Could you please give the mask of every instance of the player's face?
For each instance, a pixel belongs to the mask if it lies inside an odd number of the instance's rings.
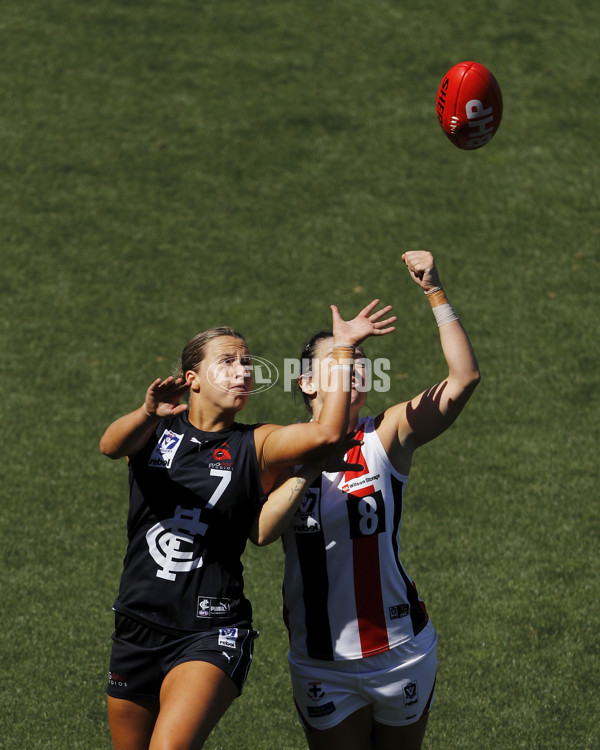
[[[319,399],[321,403],[326,394],[329,381],[329,372],[336,362],[333,358],[333,338],[319,340],[316,348],[313,363],[313,378],[317,378],[314,383],[317,389]],[[359,349],[355,360],[354,371],[352,379],[351,407],[362,408],[366,402],[367,398],[366,359],[363,352]]]
[[[252,380],[251,359],[247,346],[243,340],[227,336],[223,336],[212,340],[208,343],[199,369],[196,375],[200,393],[226,408],[233,408],[237,410],[243,408],[252,390]]]

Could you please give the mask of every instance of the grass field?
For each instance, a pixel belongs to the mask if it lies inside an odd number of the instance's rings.
[[[169,373],[185,342],[200,329],[227,322],[245,333],[255,353],[280,365],[284,356],[296,356],[304,337],[328,322],[330,302],[351,313],[375,296],[393,304],[400,319],[397,333],[367,347],[371,355],[391,358],[392,388],[369,399],[372,413],[415,394],[445,374],[431,312],[400,263],[401,251],[426,247],[435,253],[445,286],[472,339],[483,374],[482,384],[456,426],[417,455],[408,492],[402,542],[404,564],[418,582],[440,636],[438,685],[426,742],[427,750],[591,750],[600,746],[598,682],[598,333],[600,173],[597,150],[600,103],[599,5],[581,0],[550,0],[538,5],[507,0],[446,7],[434,2],[269,0],[264,2],[165,0],[4,0],[0,13],[0,363],[4,459],[0,465],[2,574],[0,618],[0,748],[109,750],[104,693],[115,595],[125,548],[126,466],[101,457],[97,441],[108,422],[139,404],[151,379]],[[293,710],[286,665],[286,638],[280,616],[281,549],[276,545],[245,553],[246,580],[261,635],[246,690],[211,736],[207,750],[294,750],[306,747]],[[505,119],[491,144],[471,154],[457,150],[445,138],[434,115],[437,86],[450,65],[471,58],[491,67],[503,90]],[[251,399],[243,419],[288,422],[304,417],[291,395],[278,386]]]

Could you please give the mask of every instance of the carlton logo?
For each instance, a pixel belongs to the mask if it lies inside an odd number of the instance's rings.
[[[158,566],[156,577],[175,582],[177,573],[194,571],[203,565],[202,557],[194,557],[194,539],[196,535],[204,535],[208,526],[200,520],[200,509],[195,508],[187,510],[178,505],[174,517],[155,524],[145,535],[150,554]]]

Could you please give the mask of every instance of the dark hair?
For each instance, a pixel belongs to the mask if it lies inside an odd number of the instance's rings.
[[[193,337],[186,345],[183,350],[180,364],[178,368],[177,376],[184,378],[187,371],[191,370],[197,372],[205,355],[206,348],[209,342],[217,338],[225,336],[231,337],[242,340],[246,343],[244,336],[227,326],[221,326],[212,328],[202,332]]]
[[[321,330],[307,339],[302,348],[302,352],[300,357],[301,367],[301,374],[306,375],[311,371],[312,365],[312,361],[315,357],[317,346],[320,341],[329,338],[333,338],[333,332],[328,330]],[[304,404],[309,414],[312,414],[311,398],[300,388],[300,384],[298,379],[297,384],[298,389],[301,393]]]

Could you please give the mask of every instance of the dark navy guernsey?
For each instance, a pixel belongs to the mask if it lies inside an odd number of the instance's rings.
[[[161,420],[148,444],[129,460],[130,505],[128,519],[128,546],[115,610],[160,629],[171,631],[196,631],[252,621],[251,603],[244,597],[242,556],[252,524],[264,501],[255,449],[254,431],[258,425],[235,424],[220,432],[204,432],[195,428],[185,413],[172,418]]]

